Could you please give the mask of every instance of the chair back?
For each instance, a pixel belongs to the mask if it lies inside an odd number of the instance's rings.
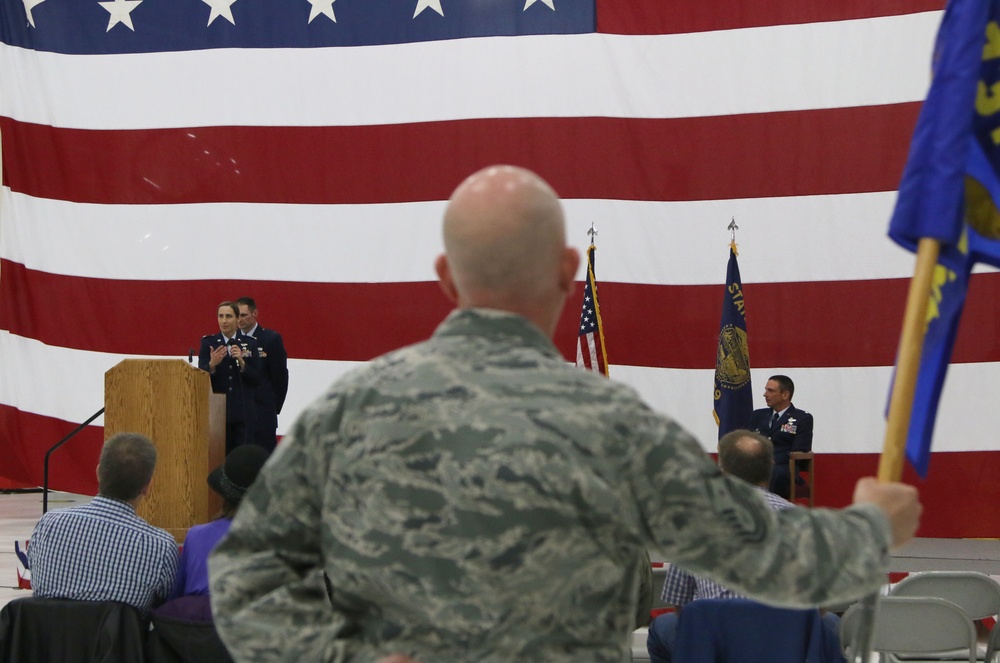
[[[971,663],[976,663],[976,631],[971,618],[957,605],[944,599],[933,597],[908,597],[888,596],[880,599],[876,613],[872,636],[872,651],[881,653],[931,658],[935,655],[947,654],[950,660],[954,660],[953,655],[956,650],[961,650],[963,659]],[[841,638],[848,660],[854,660],[852,648],[863,615],[862,606],[856,605],[845,613],[841,622]]]
[[[689,663],[812,663],[844,663],[836,633],[827,633],[818,609],[800,610],[773,607],[745,599],[699,599],[686,604],[680,614],[674,650],[674,660]]]
[[[909,575],[890,588],[890,596],[918,596],[943,598],[959,606],[973,620],[1000,615],[1000,584],[988,575],[982,573],[969,571],[929,571]]]
[[[0,661],[24,663],[58,661],[62,663],[141,663],[143,659],[143,646],[147,624],[134,607],[121,603],[106,601],[89,601],[27,597],[10,601],[0,611]]]
[[[984,663],[993,663],[997,653],[1000,653],[1000,626],[995,625],[991,631],[988,639]]]
[[[795,503],[803,500],[811,509],[814,505],[814,482],[815,478],[814,461],[814,452],[792,451],[789,456],[789,501]],[[805,472],[806,476],[803,484],[798,484],[801,472]]]
[[[232,663],[233,659],[222,642],[212,622],[196,622],[168,615],[153,613],[150,630],[146,644],[146,663]]]
[[[666,576],[669,567],[665,564],[658,567],[652,567],[652,576],[653,580],[652,587],[653,592],[652,601],[652,610],[658,610],[670,607],[670,604],[663,601],[662,597]]]

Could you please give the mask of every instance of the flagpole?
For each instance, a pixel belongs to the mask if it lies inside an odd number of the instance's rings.
[[[920,238],[917,249],[915,270],[910,284],[902,326],[883,447],[878,469],[878,479],[883,482],[894,482],[901,480],[907,438],[926,327],[928,305],[930,298],[934,271],[940,252],[940,242],[932,238]],[[859,626],[852,644],[853,663],[867,663],[870,657],[878,594],[874,593],[862,599]]]
[[[938,260],[940,249],[939,241],[932,238],[921,238],[918,245],[914,275],[911,280],[900,338],[895,376],[893,384],[883,448],[878,471],[878,478],[884,482],[900,481],[902,474],[906,443],[926,327],[928,303],[930,299],[934,270]]]
[[[594,267],[594,255],[596,251],[596,237],[598,233],[593,222],[587,233],[591,240],[586,254],[587,270],[585,281],[583,305],[577,343],[577,366],[598,372],[605,376],[609,376],[609,370],[603,325],[598,298],[598,289]]]

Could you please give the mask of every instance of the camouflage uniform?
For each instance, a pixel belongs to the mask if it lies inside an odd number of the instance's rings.
[[[669,419],[648,409],[631,389],[567,364],[543,333],[523,318],[495,311],[465,310],[452,313],[429,341],[380,357],[342,379],[303,413],[244,499],[230,533],[211,558],[212,596],[218,629],[239,661],[373,661],[390,652],[402,652],[426,663],[525,661],[581,663],[626,661],[635,601],[637,548],[642,546],[749,595],[792,606],[840,601],[878,588],[888,564],[889,523],[875,506],[858,507],[843,511],[796,509],[777,514],[768,508],[752,485],[724,477],[695,440]],[[323,571],[329,576],[330,599],[325,595]]]

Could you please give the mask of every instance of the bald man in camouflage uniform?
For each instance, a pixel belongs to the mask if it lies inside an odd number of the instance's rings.
[[[445,253],[435,264],[443,290],[458,306],[428,341],[379,358],[338,381],[300,417],[245,498],[230,533],[211,558],[213,604],[218,630],[238,661],[526,662],[626,662],[636,592],[635,561],[642,546],[749,595],[792,607],[838,602],[875,590],[884,581],[890,547],[908,541],[917,526],[921,506],[912,487],[861,480],[850,509],[770,511],[754,487],[723,475],[697,441],[671,420],[649,409],[631,389],[567,364],[550,341],[567,295],[572,292],[580,255],[566,245],[562,210],[555,193],[534,173],[513,167],[493,167],[472,175],[453,193],[444,218]]]

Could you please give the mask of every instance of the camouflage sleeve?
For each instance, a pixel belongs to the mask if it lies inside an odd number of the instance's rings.
[[[320,513],[326,462],[311,453],[303,440],[318,434],[316,416],[304,416],[278,448],[242,502],[230,531],[209,559],[212,606],[218,632],[236,660],[271,661],[374,661],[389,653],[364,646],[359,638],[348,638],[354,627],[348,611],[335,612],[327,595],[322,566]]]
[[[759,491],[746,483],[723,475],[696,440],[674,423],[651,412],[635,414],[632,439],[621,444],[631,446],[631,453],[623,448],[624,470],[637,510],[636,516],[651,548],[690,572],[711,578],[748,596],[774,604],[797,607],[851,600],[878,589],[886,579],[890,534],[888,520],[877,506],[862,506],[839,510],[794,508],[776,512],[767,507]]]

